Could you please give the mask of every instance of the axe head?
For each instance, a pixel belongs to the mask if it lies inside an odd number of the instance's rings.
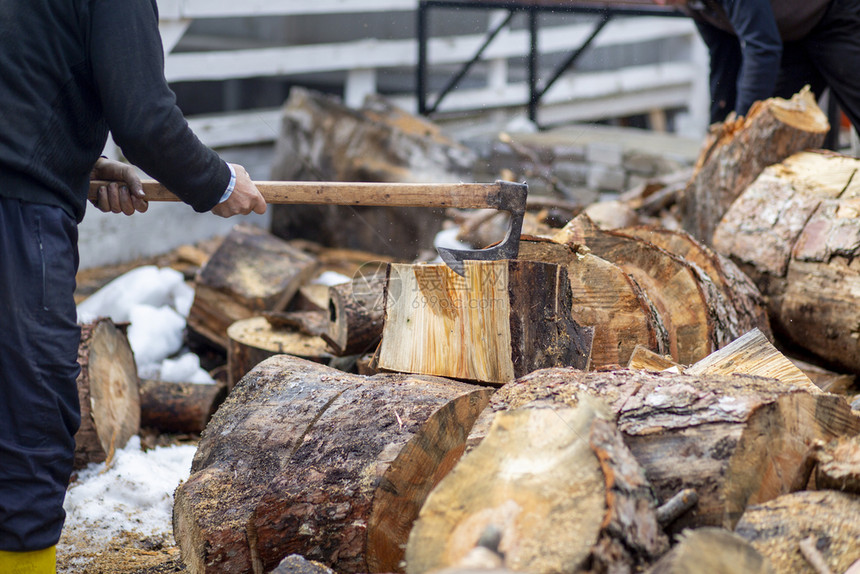
[[[462,250],[439,247],[437,250],[442,260],[455,272],[461,276],[465,275],[464,261],[471,260],[491,261],[509,259],[513,259],[517,257],[528,192],[528,186],[524,183],[500,182],[500,193],[495,196],[493,204],[486,206],[510,213],[508,230],[502,241],[488,248],[477,250]]]

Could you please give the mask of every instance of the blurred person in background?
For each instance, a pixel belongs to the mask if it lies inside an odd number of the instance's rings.
[[[129,214],[148,208],[134,167],[100,157],[109,130],[127,158],[163,184],[199,212],[211,211],[219,216],[266,212],[266,203],[243,167],[228,164],[192,134],[164,77],[156,0],[1,0],[0,5],[0,275],[0,551],[0,573],[55,573],[55,550],[65,517],[62,505],[72,469],[76,433],[80,420],[76,379],[80,370],[77,359],[80,336],[74,297],[78,261],[77,226],[84,216],[90,178],[114,181],[102,187],[96,204],[101,210]]]
[[[790,98],[808,84],[816,96],[820,96],[826,87],[854,126],[860,125],[860,0],[654,0],[655,4],[675,6],[692,17],[710,54],[711,123],[723,121],[731,111],[745,116],[753,102],[773,97]]]

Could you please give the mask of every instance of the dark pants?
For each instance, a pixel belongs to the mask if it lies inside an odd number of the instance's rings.
[[[43,549],[58,543],[65,515],[62,505],[72,469],[74,450],[74,436],[80,422],[76,379],[80,369],[76,359],[80,336],[74,300],[75,276],[78,264],[76,221],[59,208],[0,197],[0,551],[26,551]]]
[[[826,87],[830,87],[831,93],[856,129],[860,129],[860,0],[833,0],[819,24],[802,40],[784,43],[779,77],[774,96],[789,98],[809,83],[815,96],[820,96]],[[708,47],[711,61],[710,87],[711,91],[711,122],[723,121],[728,113],[734,109],[737,81],[742,61],[739,41],[736,36],[720,30],[708,23],[696,22],[700,34]]]

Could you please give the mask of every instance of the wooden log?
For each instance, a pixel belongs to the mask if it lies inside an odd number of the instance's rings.
[[[784,495],[770,501],[750,507],[738,523],[735,532],[750,543],[759,552],[770,560],[776,573],[816,574],[816,572],[803,556],[799,548],[802,541],[812,535],[816,540],[815,545],[833,572],[845,572],[860,556],[860,521],[856,520],[860,513],[860,496],[832,491],[804,491]]]
[[[860,371],[860,348],[856,327],[860,322],[860,308],[856,304],[856,294],[860,288],[860,216],[860,184],[854,176],[860,166],[860,160],[832,154],[807,152],[794,155],[782,163],[768,168],[736,201],[720,223],[714,236],[715,248],[742,263],[768,300],[768,310],[775,333],[790,343],[808,351],[823,361],[854,373]]]
[[[326,332],[322,335],[332,348],[336,355],[351,355],[372,352],[381,339],[385,312],[384,299],[387,264],[373,266],[365,266],[350,283],[334,286],[329,289],[327,308],[328,312],[328,323]]]
[[[465,278],[458,275],[445,265],[414,265],[394,264],[389,267],[383,334],[379,355],[379,368],[386,370],[421,373],[498,384],[543,367],[567,365],[585,369],[589,364],[594,329],[578,325],[571,315],[571,290],[565,267],[538,262],[506,261],[465,261]]]
[[[472,423],[486,404],[491,390],[433,377],[386,374],[368,378],[344,373],[301,359],[280,354],[261,363],[238,384],[205,429],[194,459],[190,478],[177,489],[174,507],[174,533],[189,571],[225,574],[270,571],[287,555],[297,553],[343,572],[394,571],[402,555],[402,544],[425,496],[459,458]]]
[[[727,119],[724,123],[714,126],[697,161],[693,175],[681,201],[683,227],[696,238],[710,246],[717,225],[736,199],[758,176],[766,167],[780,162],[793,154],[807,149],[820,147],[830,127],[825,114],[818,107],[811,92],[805,88],[789,100],[773,98],[755,103],[745,117]]]
[[[600,230],[587,216],[579,215],[557,234],[555,240],[566,243],[585,244],[595,255],[616,265],[633,277],[655,307],[667,334],[669,346],[666,352],[678,363],[690,364],[706,356],[718,347],[714,319],[717,307],[702,282],[699,274],[684,260],[646,241],[619,232]]]
[[[274,329],[265,317],[260,316],[238,321],[232,324],[227,331],[228,338],[227,353],[227,380],[228,388],[232,389],[243,376],[264,360],[275,355],[286,354],[325,364],[330,363],[333,358],[327,343],[320,337],[313,337],[293,330]]]
[[[851,388],[855,385],[856,375],[835,372],[807,362],[794,357],[787,357],[818,387],[825,392],[836,394],[849,395]]]
[[[718,346],[721,347],[753,329],[759,329],[767,338],[772,339],[766,304],[762,295],[751,279],[730,259],[717,253],[684,231],[670,230],[652,226],[619,229],[623,233],[643,239],[683,259],[705,275],[699,281],[707,288],[717,290],[708,298],[719,305],[712,307]]]
[[[637,461],[641,464],[661,503],[685,488],[696,489],[700,503],[668,528],[675,534],[687,527],[716,526],[732,528],[747,505],[762,502],[806,486],[809,476],[809,446],[815,441],[860,434],[860,421],[841,397],[805,391],[794,385],[750,375],[691,375],[668,372],[626,371],[582,372],[571,369],[544,369],[500,388],[473,428],[467,444],[478,445],[497,412],[521,407],[532,403],[577,406],[584,397],[596,397],[606,402]]]
[[[815,471],[815,482],[816,488],[843,491],[855,494],[860,494],[860,436],[840,437],[829,443],[816,445],[813,456],[816,464]]]
[[[150,380],[143,380],[140,385],[140,407],[141,411],[140,426],[157,430],[161,432],[181,434],[198,434],[202,432],[210,418],[225,399],[228,391],[226,383],[200,384],[184,382],[170,382]]]
[[[221,245],[200,271],[196,280],[194,301],[188,317],[188,328],[223,350],[227,347],[227,328],[236,321],[252,317],[263,311],[282,311],[300,286],[309,279],[317,265],[312,257],[292,247],[282,240],[256,227],[248,225],[237,225],[224,240]]]
[[[299,555],[289,555],[283,559],[280,563],[270,574],[335,574],[333,570],[318,562],[310,561]]]
[[[673,368],[677,368],[682,367],[667,357],[654,352],[642,346],[638,346],[634,349],[626,368],[633,370],[648,370],[658,372]]]
[[[465,457],[429,496],[410,535],[406,555],[406,572],[413,574],[459,565],[489,529],[499,531],[498,551],[509,569],[534,573],[576,571],[589,561],[601,564],[598,571],[632,567],[666,550],[668,542],[657,524],[650,486],[612,423],[599,418],[590,406],[573,409],[519,409],[498,414],[485,440]]]
[[[623,365],[628,361],[636,346],[640,345],[650,349],[668,349],[668,341],[661,335],[663,331],[655,310],[636,282],[620,268],[576,246],[533,237],[523,237],[520,242],[519,259],[554,263],[565,267],[570,281],[572,297],[572,317],[578,324],[594,327],[591,367],[595,369],[613,365]]]
[[[82,326],[78,357],[81,368],[77,383],[81,412],[81,425],[75,436],[75,447],[74,468],[79,469],[92,462],[103,462],[113,457],[115,450],[124,447],[130,438],[138,433],[141,414],[140,410],[139,383],[134,356],[125,334],[109,319],[100,319]]]
[[[312,337],[320,337],[327,332],[329,327],[327,313],[321,309],[319,310],[312,310],[281,312],[277,311],[265,311],[261,314],[267,321],[274,331],[296,331],[302,334]]]
[[[681,534],[677,543],[670,552],[665,555],[647,571],[647,574],[734,574],[743,572],[749,574],[777,574],[769,560],[762,555],[748,542],[736,534],[720,528],[706,527],[698,529],[685,531]]]

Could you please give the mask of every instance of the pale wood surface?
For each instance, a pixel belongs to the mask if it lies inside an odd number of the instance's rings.
[[[680,535],[677,543],[673,549],[648,570],[646,574],[734,574],[743,572],[749,574],[777,574],[767,558],[762,555],[751,545],[738,535],[723,529],[707,527],[688,531]]]

